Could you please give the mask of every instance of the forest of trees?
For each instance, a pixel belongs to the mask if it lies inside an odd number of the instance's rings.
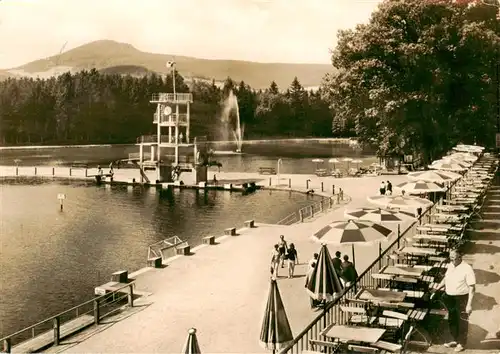
[[[0,81],[0,144],[6,145],[134,143],[138,136],[156,132],[153,117],[156,107],[149,102],[152,94],[160,92],[172,92],[172,77],[153,74],[141,78],[126,76],[101,74],[96,69],[75,74],[66,73],[47,80],[22,78]],[[267,90],[254,90],[243,82],[237,83],[228,78],[222,88],[205,81],[195,81],[188,87],[180,74],[176,72],[176,92],[193,92],[194,102],[191,106],[191,136],[206,136],[210,139],[217,140],[220,127],[219,117],[222,105],[230,90],[238,97],[241,123],[245,125],[245,138],[281,137],[332,136],[332,113],[327,102],[321,99],[321,91],[314,92],[305,90],[296,78],[285,92],[281,92],[273,81]]]
[[[278,88],[273,81],[267,90],[254,90],[243,82],[237,83],[228,78],[222,88],[206,82],[194,82],[188,87],[180,75],[176,76],[177,92],[193,92],[191,137],[206,136],[210,139],[217,140],[218,116],[224,100],[231,88],[238,98],[242,123],[246,126],[244,138],[356,136],[362,144],[376,145],[379,155],[403,155],[418,152],[427,162],[459,142],[494,146],[495,133],[499,131],[497,113],[499,107],[500,13],[498,0],[384,0],[367,23],[339,32],[337,45],[331,54],[335,74],[326,74],[319,91],[307,92],[296,78],[288,88]],[[94,70],[73,75],[68,73],[48,80],[12,79],[0,83],[0,143],[4,145],[21,144],[125,143],[134,142],[137,136],[154,132],[152,121],[155,108],[148,101],[153,92],[172,92],[172,78],[155,75],[139,78],[129,76],[105,75]]]

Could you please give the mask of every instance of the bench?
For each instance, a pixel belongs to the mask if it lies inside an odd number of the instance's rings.
[[[237,235],[236,234],[236,228],[234,227],[230,228],[226,228],[224,231],[224,235],[233,236]]]
[[[215,243],[215,236],[205,236],[207,237],[203,237],[203,244],[214,245]]]
[[[276,173],[276,168],[272,167],[259,167],[259,174],[266,174],[275,175]]]
[[[254,228],[255,226],[254,220],[248,220],[244,222],[244,226],[247,228]]]
[[[117,271],[113,273],[112,274],[111,281],[121,283],[127,283],[128,281],[128,272],[127,270],[123,270],[121,271]]]
[[[162,267],[162,257],[156,257],[148,259],[147,264],[149,267],[160,268]]]
[[[176,247],[176,254],[179,255],[183,255],[185,256],[190,255],[190,246],[188,245],[183,245],[185,246],[180,246]]]

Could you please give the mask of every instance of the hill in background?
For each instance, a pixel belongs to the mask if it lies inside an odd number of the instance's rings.
[[[99,40],[81,46],[55,56],[34,61],[13,69],[3,71],[14,75],[44,77],[56,75],[61,72],[87,70],[94,68],[102,72],[107,73],[138,75],[145,75],[152,72],[167,74],[169,69],[165,67],[166,62],[174,58],[178,72],[188,79],[200,79],[222,81],[229,77],[238,82],[243,80],[252,87],[256,89],[269,87],[270,83],[274,80],[282,90],[288,87],[296,75],[304,87],[314,87],[319,85],[324,75],[333,71],[332,65],[320,64],[262,63],[236,60],[213,60],[171,55],[142,52],[131,45],[108,40]],[[3,74],[0,70],[0,80]]]

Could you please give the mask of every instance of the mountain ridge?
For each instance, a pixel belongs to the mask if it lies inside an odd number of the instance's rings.
[[[271,82],[275,81],[281,89],[288,87],[296,75],[303,86],[308,87],[319,86],[324,75],[335,70],[331,65],[325,64],[266,63],[229,59],[205,59],[186,56],[144,52],[139,50],[130,44],[107,40],[97,40],[50,57],[33,61],[18,67],[2,71],[18,76],[51,76],[58,72],[56,68],[60,67],[73,72],[95,68],[100,71],[128,74],[131,67],[141,67],[145,69],[143,74],[154,72],[164,75],[170,71],[165,64],[174,58],[178,72],[189,79],[213,79],[217,81],[222,81],[229,77],[238,82],[243,81],[253,88],[258,89],[269,87]],[[113,67],[127,68],[123,73]]]

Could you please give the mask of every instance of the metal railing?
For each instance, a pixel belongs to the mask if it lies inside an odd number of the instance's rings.
[[[148,260],[158,257],[162,257],[163,260],[173,256],[176,254],[176,248],[187,245],[187,242],[182,240],[177,235],[172,237],[168,238],[153,244],[148,247]]]
[[[98,325],[102,319],[121,310],[125,306],[133,307],[134,297],[133,289],[135,283],[131,282],[106,294],[85,302],[35,324],[0,339],[3,344],[3,353],[10,353],[13,347],[47,334],[53,331],[53,335],[46,340],[41,339],[36,346],[25,350],[32,353],[53,345],[58,345],[61,339],[71,334],[71,330],[76,331],[94,325]],[[64,331],[64,334],[61,333],[61,327],[68,322],[77,320],[78,319],[82,320],[74,327],[72,325],[70,331]],[[123,304],[125,299],[127,299],[127,304]],[[87,319],[82,317],[87,315]]]
[[[293,342],[280,351],[280,354],[291,353],[300,353],[304,350],[309,350],[309,339],[316,339],[320,337],[320,332],[325,329],[328,324],[333,323],[340,325],[347,324],[348,315],[341,311],[340,306],[345,304],[346,300],[354,297],[360,287],[371,288],[386,287],[385,280],[373,279],[372,274],[379,273],[380,269],[388,265],[392,262],[390,256],[402,246],[406,245],[406,238],[410,238],[417,233],[417,226],[422,223],[426,223],[431,221],[432,216],[435,212],[438,205],[442,204],[443,196],[428,209],[415,221],[406,229],[402,233],[398,229],[398,236],[367,268],[357,279],[353,284],[344,289],[343,293],[336,299],[327,305],[324,311],[320,314],[301,332],[294,338]],[[447,192],[453,189],[457,181],[450,185]]]
[[[165,102],[186,103],[192,103],[193,101],[193,95],[190,93],[154,93],[156,94],[152,94],[151,102]]]
[[[172,113],[171,115],[167,116],[162,113],[161,114],[155,113],[154,114],[154,118],[153,123],[156,124],[158,123],[158,116],[160,116],[160,124],[167,124],[170,126],[175,126],[177,122],[182,125],[186,125],[188,122],[188,117],[187,113]]]
[[[330,210],[335,209],[342,205],[349,203],[351,198],[343,192],[342,199],[340,193],[330,197],[325,197],[317,202],[302,208],[290,214],[276,223],[279,225],[291,225],[297,223],[302,222],[307,219],[313,218],[319,214]]]

